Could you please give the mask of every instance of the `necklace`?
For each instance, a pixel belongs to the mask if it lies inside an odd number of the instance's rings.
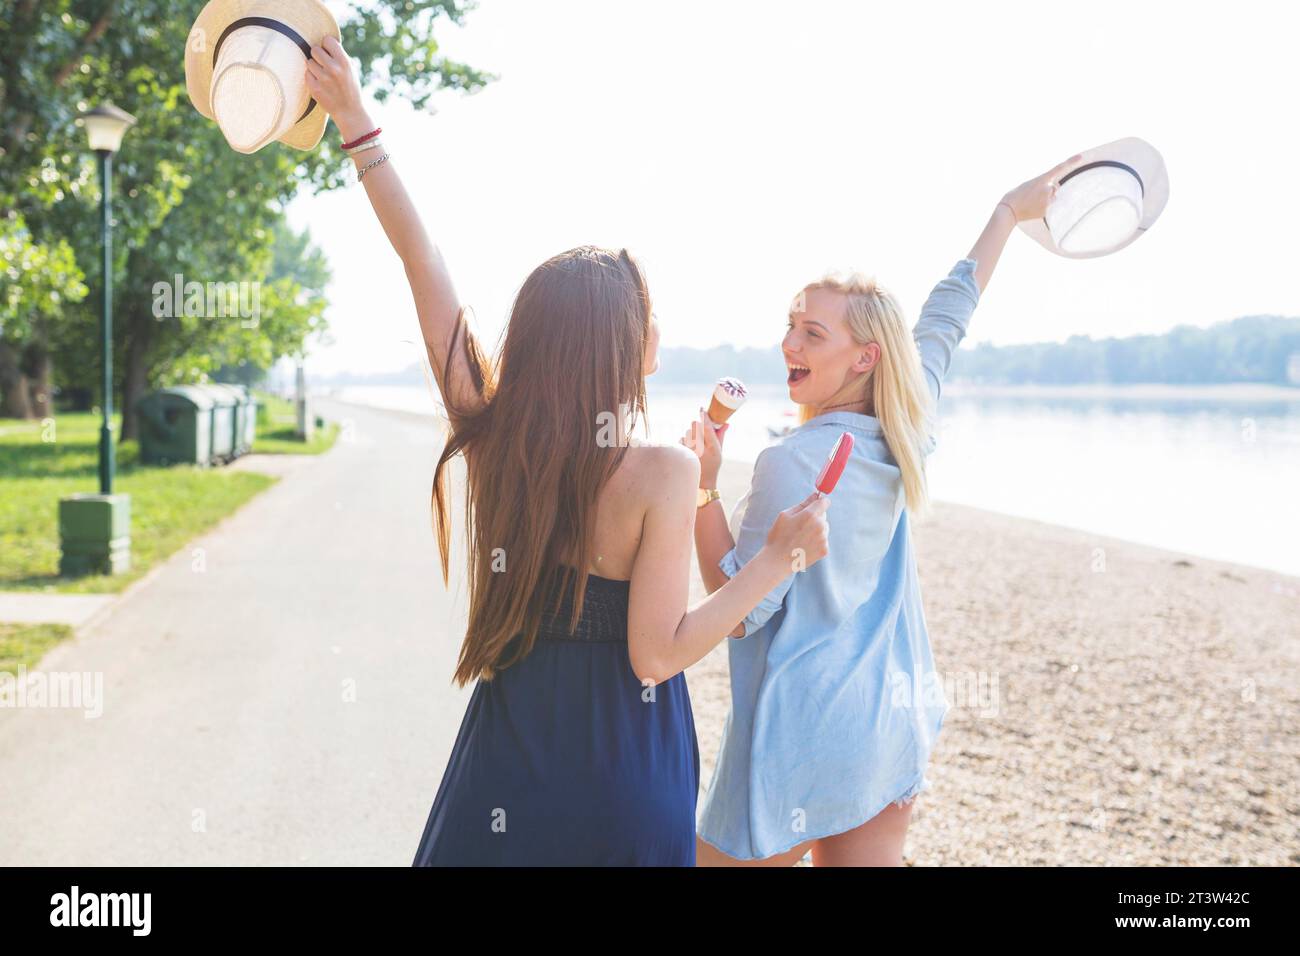
[[[823,412],[835,409],[865,404],[865,400],[860,400],[860,401],[844,403],[824,407],[821,411]]]

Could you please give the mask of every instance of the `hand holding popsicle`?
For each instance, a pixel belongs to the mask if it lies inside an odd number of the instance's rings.
[[[828,537],[829,531],[826,512],[830,502],[823,496],[815,492],[802,502],[778,514],[768,534],[765,546],[783,561],[798,563],[792,570],[803,570],[825,557],[829,550]]]

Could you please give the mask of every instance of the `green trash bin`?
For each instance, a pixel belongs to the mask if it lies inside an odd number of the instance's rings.
[[[241,384],[230,384],[225,387],[231,391],[236,399],[235,449],[236,455],[244,455],[251,452],[256,432],[256,401],[248,387]]]
[[[243,418],[243,443],[244,453],[251,453],[256,437],[257,411],[258,405],[255,397],[251,389],[242,386],[244,393]]]
[[[145,463],[165,465],[179,463],[206,465],[211,463],[214,398],[204,385],[165,388],[144,396],[136,405],[140,427],[140,458]]]
[[[249,396],[244,386],[236,384],[217,383],[206,386],[217,396],[229,402],[231,406],[230,423],[230,459],[245,454],[252,450],[247,419],[249,413]]]
[[[235,441],[237,421],[236,411],[238,402],[236,395],[225,385],[206,385],[202,387],[212,400],[211,448],[210,457],[213,463],[231,461],[235,456]]]

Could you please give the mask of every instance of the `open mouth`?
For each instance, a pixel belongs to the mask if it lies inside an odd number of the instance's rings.
[[[811,372],[807,367],[791,363],[788,367],[788,375],[787,382],[791,385],[795,384],[808,376]]]

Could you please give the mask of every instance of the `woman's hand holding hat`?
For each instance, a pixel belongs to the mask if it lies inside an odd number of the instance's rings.
[[[1060,178],[1082,159],[1082,154],[1076,154],[1048,171],[1021,184],[1005,194],[999,204],[1010,209],[1017,222],[1042,218],[1056,193]]]
[[[312,55],[307,64],[307,85],[311,94],[333,118],[346,142],[373,130],[374,126],[363,105],[359,83],[350,60],[339,41],[331,36],[326,36],[320,45],[312,47]]]

